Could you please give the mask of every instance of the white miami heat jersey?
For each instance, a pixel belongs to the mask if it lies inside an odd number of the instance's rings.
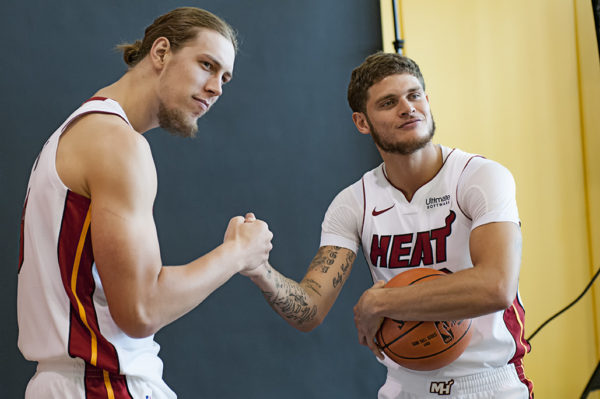
[[[60,179],[56,170],[55,162],[59,138],[73,120],[90,113],[114,114],[129,123],[123,110],[117,102],[103,98],[92,98],[75,111],[48,139],[33,166],[28,186],[22,217],[17,304],[19,333],[18,346],[26,359],[37,362],[46,369],[56,369],[73,373],[81,372],[86,398],[132,398],[127,383],[127,375],[162,381],[162,362],[158,357],[159,346],[151,337],[136,339],[127,336],[115,323],[111,317],[102,285],[94,262],[90,224],[90,200],[69,190]]]
[[[384,164],[366,173],[360,180],[341,192],[330,205],[323,223],[321,246],[328,245],[342,246],[356,252],[361,246],[374,281],[387,280],[410,268],[429,267],[450,273],[473,267],[469,251],[469,237],[472,230],[481,225],[493,222],[519,222],[516,204],[514,181],[508,170],[493,161],[455,149],[441,147],[444,161],[443,166],[434,178],[418,189],[410,201],[387,180]],[[442,377],[454,377],[478,373],[490,368],[501,367],[513,362],[522,382],[529,384],[523,373],[522,358],[531,348],[524,338],[524,310],[517,296],[512,306],[505,310],[473,319],[473,334],[468,348],[455,362],[441,369],[429,372],[420,372]],[[389,367],[415,373],[398,365],[386,358],[385,364]]]

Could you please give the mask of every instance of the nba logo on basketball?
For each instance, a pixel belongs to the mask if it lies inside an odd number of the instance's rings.
[[[448,365],[458,358],[469,344],[472,333],[471,328],[472,320],[422,321],[404,321],[385,318],[376,334],[377,344],[388,357],[401,366],[412,370],[427,371],[438,369]],[[400,273],[387,282],[385,287],[390,288],[407,286],[421,283],[427,280],[445,278],[446,274],[442,271],[423,267],[418,267]],[[455,381],[450,382],[437,382],[431,385],[432,392],[444,395]]]
[[[446,382],[432,382],[430,388],[430,393],[435,393],[439,395],[450,395],[451,392],[451,388],[454,383],[454,379]]]

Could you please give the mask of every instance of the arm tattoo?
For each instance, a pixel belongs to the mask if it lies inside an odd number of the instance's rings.
[[[333,282],[333,287],[336,288],[342,283],[349,273],[350,267],[352,264],[354,260],[356,255],[352,252],[349,252],[345,260],[340,266],[342,273],[337,272],[337,274],[333,279],[332,284]]]
[[[272,308],[288,321],[300,325],[315,319],[319,307],[311,302],[308,294],[309,290],[321,297],[323,293],[321,284],[316,280],[320,278],[312,276],[317,279],[305,278],[300,284],[285,277],[269,267],[267,277],[272,283],[273,290],[263,291],[263,295]],[[336,275],[333,279],[333,288],[339,289],[350,273],[351,266],[356,256],[354,252],[348,251],[344,259],[337,256],[341,247],[322,247],[311,262],[308,272],[315,271],[327,274],[332,266],[336,265],[335,269]],[[325,292],[326,296],[330,296],[331,292],[327,288]]]
[[[331,249],[323,250],[319,250],[319,251],[311,263],[310,268],[309,266],[309,271],[315,270],[319,270],[323,273],[327,273],[330,267],[335,261],[338,251],[342,248],[336,246]]]
[[[321,289],[321,285],[312,279],[307,279],[303,281],[306,286],[306,288],[310,289],[318,295],[321,296],[321,294],[319,290],[317,288]]]
[[[333,287],[336,288],[341,283],[343,279],[342,274],[338,273],[336,277],[333,278]]]
[[[299,324],[312,320],[316,316],[317,310],[317,305],[310,306],[307,302],[306,294],[302,288],[296,283],[280,275],[274,275],[276,288],[275,292],[269,292],[263,291],[264,296],[272,307],[288,320],[297,322]]]
[[[356,254],[353,252],[348,252],[347,254],[346,261],[345,269],[344,267],[343,269],[345,273],[346,271],[354,261],[356,257]]]

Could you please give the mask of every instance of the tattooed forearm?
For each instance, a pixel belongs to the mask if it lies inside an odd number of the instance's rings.
[[[343,279],[342,274],[338,273],[333,279],[333,287],[336,288],[341,282],[342,284]]]
[[[344,280],[347,276],[349,274],[350,268],[356,256],[353,252],[349,252],[346,257],[345,261],[340,266],[342,273],[338,272],[336,276],[332,280],[333,287],[336,288],[341,284],[342,284]]]
[[[312,279],[306,279],[302,281],[304,282],[302,283],[306,286],[305,287],[311,290],[317,294],[317,295],[321,296],[321,291],[320,293],[321,285]]]
[[[341,247],[333,247],[331,248],[323,248],[319,250],[317,254],[314,258],[309,268],[309,271],[315,270],[319,270],[323,273],[327,273],[329,269],[335,261],[337,254]]]
[[[307,301],[307,296],[303,289],[296,283],[280,275],[275,275],[275,284],[276,288],[275,292],[269,292],[263,291],[263,294],[271,306],[279,313],[288,320],[297,322],[298,325],[314,319],[317,313],[317,305],[310,305]]]
[[[348,252],[346,258],[345,262],[341,267],[344,274],[349,270],[354,261],[356,257],[356,254],[352,252]]]
[[[289,323],[302,331],[309,331],[321,322],[335,301],[345,281],[349,276],[356,254],[350,250],[333,246],[322,246],[312,261],[308,271],[303,280],[299,283],[285,277],[267,264],[266,273],[261,274],[258,285],[263,291],[263,295],[273,309]]]

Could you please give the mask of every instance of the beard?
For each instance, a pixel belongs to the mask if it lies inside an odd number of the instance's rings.
[[[187,138],[191,138],[195,137],[198,130],[198,127],[195,119],[192,123],[186,116],[185,113],[178,109],[167,109],[162,100],[159,105],[158,115],[157,115],[159,122],[159,126],[165,130],[176,136]]]
[[[384,152],[405,155],[409,155],[425,147],[430,142],[434,135],[436,127],[435,122],[432,115],[430,114],[432,124],[427,135],[423,137],[419,137],[412,140],[402,142],[402,141],[393,142],[385,140],[380,133],[376,130],[367,116],[366,120],[371,130],[371,135],[376,145]]]

